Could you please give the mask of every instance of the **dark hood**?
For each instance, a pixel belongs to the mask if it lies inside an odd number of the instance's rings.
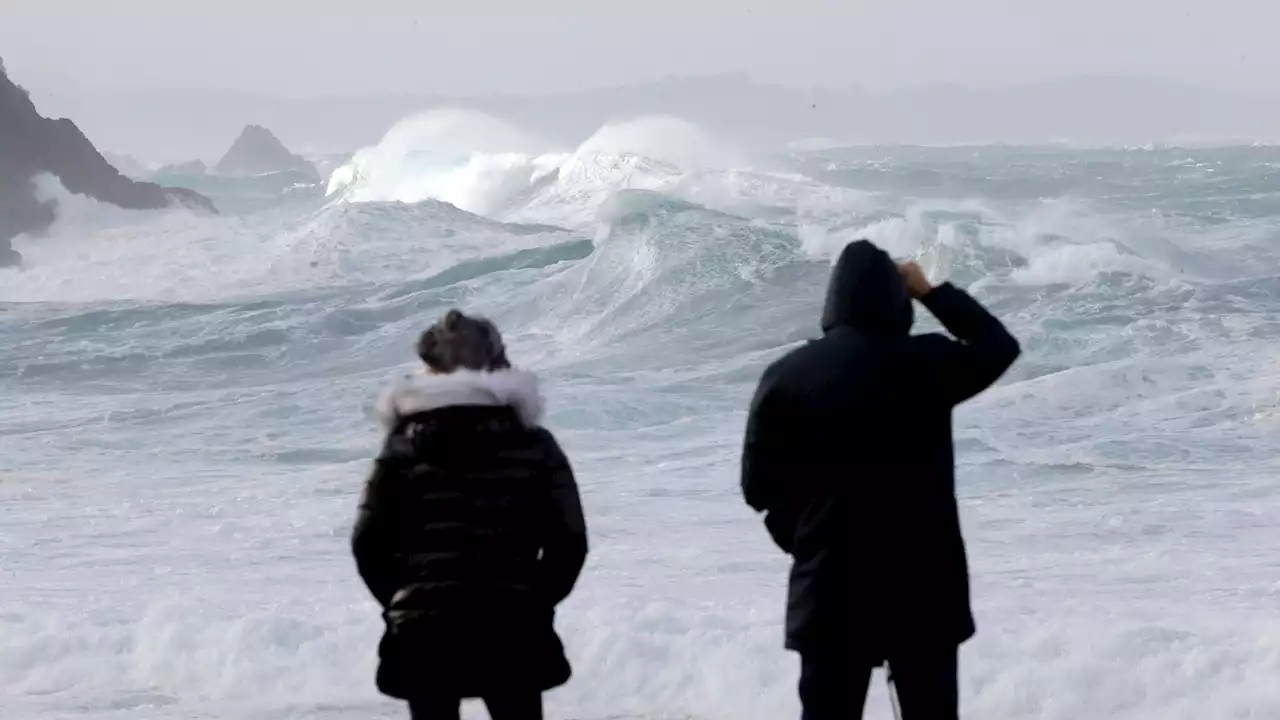
[[[908,335],[914,318],[912,301],[896,265],[888,254],[867,240],[858,240],[845,247],[833,269],[829,283],[821,323],[824,333],[839,327],[849,327],[867,335],[894,336]]]

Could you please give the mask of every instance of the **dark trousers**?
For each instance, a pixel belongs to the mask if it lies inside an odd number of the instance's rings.
[[[492,720],[543,720],[542,696],[540,692],[485,697],[483,700]],[[457,698],[433,698],[410,701],[411,720],[459,720],[461,699]]]
[[[888,661],[889,675],[894,691],[901,720],[958,720],[958,648],[951,647],[891,656]],[[802,720],[850,720],[861,717],[874,667],[838,652],[803,652],[799,692],[803,708]]]

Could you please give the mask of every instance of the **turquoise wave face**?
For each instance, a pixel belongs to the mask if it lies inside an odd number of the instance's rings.
[[[395,715],[372,688],[379,618],[352,571],[345,542],[360,483],[380,440],[368,410],[382,384],[413,367],[416,334],[449,306],[490,314],[505,332],[513,360],[543,375],[554,427],[575,460],[594,537],[592,565],[559,619],[578,676],[548,701],[558,714],[576,717],[777,717],[794,713],[795,662],[780,649],[785,563],[737,496],[737,458],[744,407],[764,364],[814,335],[830,259],[846,242],[863,236],[973,291],[1012,327],[1026,353],[1000,385],[958,410],[955,420],[963,517],[971,551],[980,633],[962,662],[967,712],[979,717],[1212,717],[1276,711],[1274,633],[1274,462],[1280,444],[1280,149],[1074,151],[1007,148],[859,148],[724,163],[623,152],[601,140],[574,153],[456,157],[415,188],[415,168],[378,168],[363,196],[266,178],[189,180],[230,212],[220,218],[118,212],[69,197],[51,237],[18,241],[30,267],[0,271],[0,538],[10,592],[0,602],[0,703],[23,717],[341,717]],[[372,197],[374,191],[419,198],[405,204]],[[431,195],[465,198],[478,215]],[[938,329],[921,310],[919,332]]]

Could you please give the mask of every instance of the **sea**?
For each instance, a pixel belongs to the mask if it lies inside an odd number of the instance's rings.
[[[382,439],[370,411],[379,390],[416,366],[416,335],[452,306],[491,317],[505,333],[513,362],[542,376],[552,428],[573,461],[587,514],[592,552],[576,590],[556,616],[575,677],[546,696],[548,717],[582,720],[757,720],[798,717],[798,658],[782,649],[787,560],[740,497],[738,463],[746,405],[765,364],[819,334],[818,315],[832,259],[847,242],[864,237],[979,297],[1021,340],[1024,355],[998,384],[954,412],[959,504],[970,556],[978,635],[961,650],[962,716],[998,720],[1280,718],[1280,148],[853,147],[815,141],[772,152],[748,151],[679,118],[645,117],[607,124],[575,146],[550,144],[505,121],[461,109],[410,116],[354,154],[320,159],[322,182],[291,175],[165,177],[210,195],[223,214],[124,211],[72,196],[44,177],[40,191],[61,200],[61,218],[46,237],[17,239],[27,267],[0,271],[0,716],[27,720],[308,719],[407,718],[407,709],[374,688],[380,612],[358,578],[348,545],[359,492]],[[890,693],[877,673],[865,717],[892,718]],[[921,308],[917,332],[940,329]]]

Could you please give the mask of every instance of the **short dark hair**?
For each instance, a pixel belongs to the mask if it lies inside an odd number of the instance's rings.
[[[451,309],[438,321],[421,334],[417,347],[418,355],[428,367],[437,372],[450,373],[460,368],[476,371],[491,371],[511,368],[502,338],[495,324],[486,318],[469,316],[456,309]]]

